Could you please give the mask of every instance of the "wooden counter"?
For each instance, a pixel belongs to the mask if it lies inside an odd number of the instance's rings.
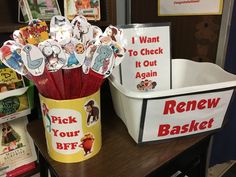
[[[209,134],[200,135],[173,140],[163,143],[141,144],[137,145],[129,135],[125,126],[120,119],[116,116],[110,102],[110,104],[102,104],[103,108],[102,115],[102,137],[103,143],[101,151],[91,159],[78,163],[67,164],[56,162],[49,157],[47,152],[42,121],[38,120],[32,122],[28,124],[27,129],[39,151],[42,156],[46,161],[53,172],[55,176],[66,177],[138,177],[144,177],[157,170],[164,164],[168,162],[184,152],[191,147],[197,144],[208,137]],[[41,164],[42,169],[44,164]]]

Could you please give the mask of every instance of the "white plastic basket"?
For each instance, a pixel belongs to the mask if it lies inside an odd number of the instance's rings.
[[[152,92],[136,92],[128,90],[119,83],[120,78],[119,71],[115,71],[109,79],[113,103],[115,111],[125,124],[127,127],[129,133],[137,143],[155,141],[190,135],[210,131],[221,128],[224,118],[236,84],[236,76],[225,71],[216,64],[203,62],[200,63],[185,59],[172,59],[172,89]],[[130,76],[121,76],[125,78]]]

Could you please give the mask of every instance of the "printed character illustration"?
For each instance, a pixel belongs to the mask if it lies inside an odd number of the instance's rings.
[[[87,121],[87,125],[89,125],[89,124],[94,122],[98,120],[99,118],[99,108],[95,106],[94,105],[94,100],[90,100],[85,106],[86,108],[87,113],[88,111]]]
[[[97,55],[95,59],[94,64],[92,67],[94,70],[98,72],[103,65],[104,64],[104,60],[109,59],[112,55],[112,50],[109,46],[103,45],[101,45],[97,50],[98,55]]]
[[[25,45],[26,43],[25,39],[24,39],[20,30],[15,30],[13,33],[13,37],[14,41],[15,41],[20,44]]]
[[[94,140],[94,136],[90,133],[86,133],[88,134],[85,134],[83,138],[81,138],[81,145],[80,143],[79,147],[83,148],[83,149],[85,153],[84,155],[87,155],[92,152],[93,143],[95,139]]]
[[[58,28],[58,26],[62,27],[63,26],[67,24],[65,23],[67,23],[65,18],[60,19],[56,17],[55,17],[54,21],[55,19],[54,23],[55,21],[55,26],[57,26]]]
[[[69,55],[67,63],[67,66],[70,67],[74,65],[78,65],[79,63],[79,62],[76,56],[74,51],[75,47],[73,43],[71,41],[66,44],[61,47],[65,50],[65,54],[66,53]]]
[[[83,71],[86,75],[88,73],[90,68],[93,56],[97,48],[97,47],[96,45],[92,45],[87,49],[88,53],[87,51],[86,54],[84,62],[82,68],[83,66]]]
[[[48,123],[46,126],[47,129],[48,127],[48,131],[51,132],[51,126],[52,124],[51,119],[48,113],[49,113],[49,109],[47,107],[45,103],[44,104],[43,102],[42,107],[43,116],[46,117],[47,121],[48,120],[47,124]]]
[[[11,47],[6,45],[4,46],[2,46],[0,50],[2,55],[2,59],[4,63],[5,61],[7,65],[11,67],[17,71],[21,72],[23,69],[23,62],[21,58],[20,51],[20,49],[15,50],[11,51]]]
[[[48,9],[52,9],[54,7],[53,4],[53,0],[45,0],[46,6]]]
[[[122,30],[120,30],[120,29],[113,26],[108,26],[110,27],[107,27],[104,33],[105,33],[108,38],[109,36],[112,40],[111,48],[112,48],[115,55],[115,57],[119,57],[121,59],[124,55],[126,51],[126,49],[122,47],[120,43],[121,43],[121,38]],[[118,66],[118,64],[122,61],[121,60],[116,62]]]
[[[109,67],[110,61],[109,59],[105,59],[103,62],[102,71],[103,74],[107,72],[109,68],[108,65]],[[109,74],[108,72],[107,74]]]
[[[112,40],[116,42],[117,42],[116,36],[118,33],[119,31],[120,33],[119,29],[116,28],[112,26],[110,26],[106,28],[105,33],[107,36],[111,37]]]
[[[91,0],[76,0],[75,2],[75,6],[77,10],[78,13],[80,9],[86,9],[91,8],[90,1]]]
[[[116,43],[112,43],[111,48],[112,48],[115,55],[115,57],[117,57],[122,58],[124,55],[126,51],[126,49],[121,46],[120,45],[119,43],[115,42]]]
[[[59,46],[55,45],[50,45],[52,46],[47,46],[43,47],[42,52],[45,57],[46,57],[46,62],[45,60],[48,70],[51,71],[55,71],[59,69],[64,65],[65,61],[65,59],[59,57],[59,55],[61,52],[61,48]]]
[[[94,39],[98,39],[102,34],[103,33],[101,29],[100,28],[96,26],[92,26],[93,32],[93,37]]]
[[[33,19],[29,24],[28,26],[21,29],[21,33],[23,37],[27,42],[28,43],[36,45],[40,43],[40,42],[45,40],[49,38],[48,34],[47,30],[48,30],[46,23],[41,21],[37,19]]]
[[[14,83],[10,83],[8,84],[4,83],[0,83],[0,92],[3,92],[16,89],[16,84]]]
[[[74,32],[74,37],[76,38],[85,44],[86,44],[89,39],[89,34],[91,25],[86,21],[82,20],[78,21],[80,20],[76,20],[73,25],[74,25],[73,34]]]
[[[0,86],[0,93],[3,92],[8,91],[8,89],[7,84],[3,83],[1,83]]]
[[[83,54],[85,50],[84,45],[81,43],[77,44],[76,43],[75,50],[78,55],[79,54]]]
[[[33,48],[29,45],[26,45],[23,49],[23,50],[26,54],[27,65],[29,69],[34,70],[36,74],[43,72],[40,69],[40,68],[43,63],[44,59],[43,57],[37,58],[33,60],[32,59],[30,53],[32,49]]]
[[[19,140],[21,139],[19,134],[7,123],[3,123],[2,126],[2,140],[1,142],[2,146],[7,146],[4,150],[4,152],[7,152],[13,150],[17,148],[17,142],[21,141]]]
[[[146,91],[151,90],[155,88],[157,84],[155,81],[149,80],[146,79],[146,80],[139,82],[141,83],[137,85],[137,89],[141,91]]]
[[[72,26],[71,26],[69,21],[64,17],[60,17],[54,16],[56,17],[52,18],[50,26],[50,30],[51,36],[52,38],[58,40],[56,41],[61,41],[61,40],[70,38],[72,35]]]

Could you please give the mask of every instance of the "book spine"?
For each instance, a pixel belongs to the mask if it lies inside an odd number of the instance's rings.
[[[19,167],[13,170],[6,173],[6,176],[9,177],[18,176],[27,172],[36,168],[36,166],[35,162],[31,162],[31,163],[26,164]]]

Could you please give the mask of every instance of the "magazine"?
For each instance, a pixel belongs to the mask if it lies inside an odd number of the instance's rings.
[[[93,21],[100,20],[101,18],[101,13],[100,4],[100,0],[65,0],[64,3],[65,16],[69,19],[71,20],[77,15],[81,15],[85,16],[88,20],[95,20]]]
[[[35,162],[37,158],[34,145],[33,144],[32,140],[28,134],[26,128],[28,121],[27,117],[23,117],[18,119],[0,124],[1,129],[0,134],[1,141],[0,148],[0,176],[16,176],[24,173],[35,168]]]

